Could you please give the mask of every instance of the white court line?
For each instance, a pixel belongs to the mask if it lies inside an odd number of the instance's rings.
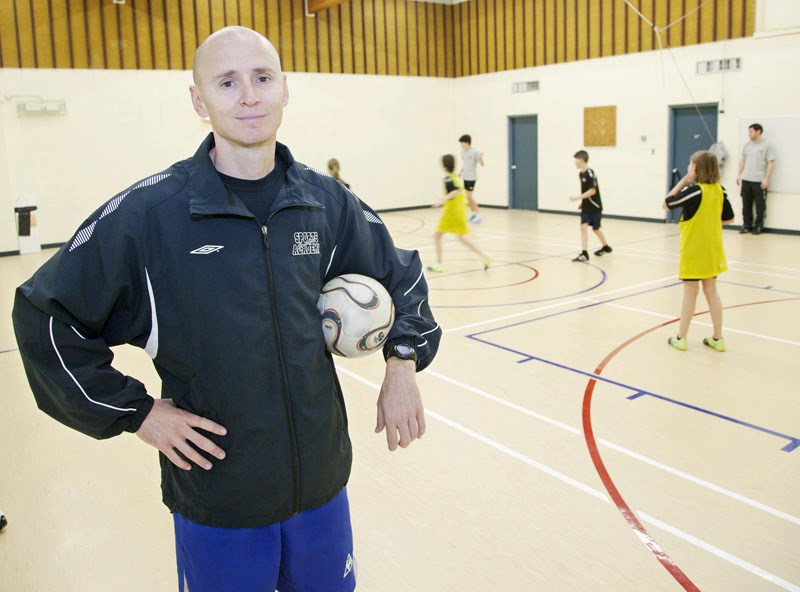
[[[485,240],[510,240],[514,242],[532,243],[547,246],[560,248],[573,248],[575,244],[575,240],[557,237],[543,236],[532,237],[521,233],[493,231],[487,229],[481,230],[473,230],[470,232],[470,236],[476,239],[480,237]],[[458,243],[458,238],[450,238],[449,242]],[[543,256],[556,257],[557,255],[542,253]],[[433,244],[428,248],[433,248]]]
[[[727,333],[741,334],[765,340],[796,346],[800,346],[800,342],[770,336],[766,335],[733,328],[725,325],[723,330]],[[661,318],[675,319],[675,315],[667,315],[647,310],[614,303],[604,303],[604,305],[644,314]],[[701,326],[713,328],[713,324],[692,319],[691,324]]]
[[[757,263],[748,262],[744,261],[730,261],[729,264],[746,265],[754,267],[758,267],[768,269],[775,269],[784,271],[795,272],[800,273],[800,269],[794,267],[778,266],[769,265]]]
[[[535,460],[499,443],[444,416],[426,408],[425,412],[427,416],[434,418],[458,431],[559,480],[604,502],[611,503],[605,494]],[[637,514],[650,523],[668,532],[749,572],[791,592],[800,592],[800,588],[767,571],[762,569],[676,528],[635,509]],[[347,369],[337,367],[338,371],[369,387],[376,391],[380,391],[380,386]]]
[[[429,251],[433,250],[435,248],[435,244],[431,243],[426,243],[423,245],[414,245],[402,248],[406,250]],[[504,237],[498,236],[485,237],[483,238],[471,237],[471,241],[478,243],[490,242],[491,241],[500,240]],[[452,245],[460,245],[460,244],[457,238],[443,238],[443,246]],[[464,250],[463,253],[471,253],[467,250]]]
[[[795,276],[773,273],[775,272],[765,272],[735,267],[729,267],[727,271],[733,271],[741,273],[747,273],[752,275],[756,275],[779,278],[786,279],[796,280],[800,280],[800,276]]]
[[[599,443],[620,453],[691,482],[794,524],[800,526],[800,518],[784,512],[730,490],[704,480],[606,440],[598,439]],[[574,427],[538,413],[520,405],[507,400],[429,369],[425,373],[493,402],[534,418],[563,430],[582,437],[584,432]]]
[[[773,584],[791,592],[800,592],[800,587],[735,556],[709,544],[689,534],[648,515],[642,512],[636,511],[642,520],[670,533],[690,543],[746,570],[768,581]]]
[[[619,256],[632,258],[637,260],[656,261],[665,262],[673,264],[679,263],[679,256],[667,256],[663,257],[651,256],[646,256],[638,254],[634,254],[623,252],[618,249],[614,249],[614,254]],[[677,274],[673,276],[674,278]]]
[[[425,411],[426,415],[434,418],[458,431],[463,433],[497,450],[547,474],[606,503],[610,503],[608,497],[602,492],[586,485],[521,453],[518,452],[433,411],[426,409]]]
[[[590,300],[586,295],[575,299],[558,302],[541,307],[530,309],[524,311],[473,323],[450,329],[444,331],[444,333],[450,333],[507,320],[513,318],[530,315],[536,313],[577,303],[586,302]],[[662,278],[652,280],[631,286],[628,286],[592,295],[591,298],[597,298],[631,290],[670,280],[677,282],[676,277],[672,275]]]

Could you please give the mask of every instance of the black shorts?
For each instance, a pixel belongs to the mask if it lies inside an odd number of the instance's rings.
[[[475,180],[464,180],[464,189],[470,191],[474,189],[476,182]]]
[[[581,224],[589,224],[594,230],[598,230],[601,226],[601,222],[602,212],[598,211],[589,212],[581,211]]]

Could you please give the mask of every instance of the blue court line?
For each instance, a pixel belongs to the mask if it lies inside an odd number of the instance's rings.
[[[616,381],[594,373],[582,370],[526,353],[470,336],[477,341],[521,356],[517,363],[526,363],[530,361],[537,361],[584,376],[593,380],[606,383],[627,390],[634,391],[633,395],[626,397],[630,400],[635,400],[643,396],[648,396],[712,416],[735,424],[762,432],[789,441],[781,450],[791,452],[800,447],[800,437],[794,437],[748,422],[690,404],[685,402]]]
[[[640,391],[635,394],[628,397],[629,400],[634,400],[642,396],[650,396],[659,399],[719,418],[723,419],[727,421],[766,433],[780,438],[789,440],[789,443],[781,449],[786,452],[791,452],[800,446],[800,438],[792,437],[770,429],[766,428],[705,409],[680,401],[649,392],[645,391]]]
[[[718,280],[718,283],[723,284],[753,289],[762,290],[766,290],[772,293],[777,293],[786,294],[794,296],[800,296],[800,292],[782,289],[777,289],[772,285],[764,286],[760,286],[738,282],[729,281],[725,280]]]
[[[681,401],[638,388],[569,366],[519,351],[479,337],[486,334],[581,310],[651,292],[675,286],[682,282],[678,282],[598,302],[592,303],[546,315],[468,335],[466,337],[487,345],[518,355],[522,358],[516,363],[525,363],[529,361],[538,361],[565,370],[585,376],[591,379],[613,385],[628,390],[634,391],[634,395],[626,397],[630,400],[635,400],[643,396],[649,396],[721,419],[789,441],[781,450],[789,453],[800,447],[800,437],[793,437],[779,432]]]

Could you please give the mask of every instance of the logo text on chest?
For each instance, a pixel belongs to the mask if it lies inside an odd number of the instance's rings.
[[[294,232],[294,243],[292,251],[292,254],[296,256],[301,255],[305,255],[320,254],[320,246],[317,232]]]

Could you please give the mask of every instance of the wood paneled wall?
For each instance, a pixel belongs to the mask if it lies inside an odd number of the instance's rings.
[[[659,47],[654,31],[622,0],[471,0],[453,6],[409,0],[349,0],[307,18],[302,0],[129,0],[124,4],[115,4],[110,0],[0,0],[0,67],[15,68],[174,69],[190,69],[195,47],[211,32],[226,25],[241,24],[265,33],[277,45],[285,71],[455,77],[649,50]],[[662,29],[688,13],[687,17],[660,34],[662,41],[672,47],[747,36],[754,32],[755,0],[630,0],[639,12]]]
[[[660,32],[662,45],[672,47],[751,36],[755,27],[755,0],[630,0],[635,10],[621,0],[472,0],[453,6],[456,43],[455,76],[470,75],[659,49],[655,31],[637,12],[664,31]]]

